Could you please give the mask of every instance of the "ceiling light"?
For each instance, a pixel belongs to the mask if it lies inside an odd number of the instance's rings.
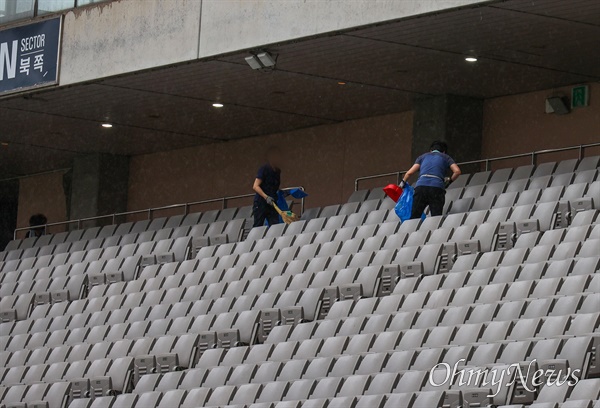
[[[245,60],[252,69],[257,70],[262,68],[262,65],[256,56],[252,55],[253,56],[246,57]]]
[[[258,58],[264,67],[270,67],[275,66],[276,62],[271,55],[267,52],[263,52],[258,54],[257,55]]]
[[[101,126],[105,128],[111,128],[114,126],[110,123],[103,123]]]
[[[338,81],[338,85],[346,85],[346,82],[340,81]]]
[[[251,68],[255,70],[259,70],[265,68],[273,68],[276,63],[276,59],[272,55],[267,52],[262,52],[255,55],[250,55],[252,56],[245,57],[245,60]]]
[[[224,105],[220,103],[213,103],[212,106],[216,108],[222,108]]]
[[[477,58],[472,56],[469,56],[465,58],[465,61],[470,62],[477,62],[478,60]]]
[[[5,147],[7,147],[9,145],[8,142],[1,142],[1,145]]]

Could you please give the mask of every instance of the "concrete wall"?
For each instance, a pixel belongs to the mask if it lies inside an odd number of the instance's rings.
[[[330,125],[320,126],[291,132],[154,154],[136,156],[131,159],[128,208],[132,210],[241,194],[252,193],[251,187],[257,169],[263,162],[265,149],[274,144],[283,147],[286,158],[282,173],[282,187],[303,185],[311,196],[307,200],[307,206],[322,206],[345,201],[353,191],[355,178],[363,175],[391,171],[409,166],[412,122],[412,112],[407,112]],[[246,198],[231,205],[249,205],[252,199]]]
[[[61,58],[60,85],[66,85],[191,60],[197,58],[201,1],[197,0],[119,0],[107,3],[101,3],[97,6],[69,11],[64,17]]]
[[[397,114],[310,128],[286,133],[135,157],[131,159],[128,209],[133,210],[249,192],[255,170],[261,164],[263,147],[276,144],[286,148],[288,159],[283,174],[284,186],[303,185],[311,195],[307,202],[309,207],[345,202],[353,191],[355,178],[367,175],[405,170],[411,162],[411,152],[414,116],[411,111]],[[549,95],[571,92],[569,88],[537,92],[491,99],[483,102],[483,119],[482,158],[487,158],[599,141],[600,129],[600,100],[594,95],[600,95],[600,84],[590,84],[590,107],[575,110],[567,115],[544,114],[544,100]],[[361,183],[360,188],[380,187],[396,180],[392,177]],[[540,156],[540,162],[577,157],[575,152]],[[530,158],[498,162],[495,168],[529,164]],[[450,149],[460,156],[460,143],[454,141]],[[589,149],[589,154],[600,154],[600,148]],[[246,205],[249,201],[240,201],[231,205]],[[428,144],[420,150],[427,151]]]
[[[199,57],[203,57],[280,42],[376,23],[393,20],[436,11],[485,2],[469,0],[437,0],[433,1],[411,0],[365,0],[361,1],[351,0],[252,0],[203,0]]]
[[[46,215],[49,223],[65,221],[67,218],[67,199],[63,185],[63,178],[64,172],[55,172],[20,179],[19,188],[19,200],[17,224],[19,228],[28,226],[29,217],[36,213],[42,213]],[[65,229],[57,227],[51,231],[56,232]]]
[[[410,0],[363,0],[359,1],[337,0],[118,0],[67,12],[64,19],[60,76],[60,85],[67,85],[186,61],[325,33],[385,21],[398,19],[415,15],[483,2],[479,0],[440,0],[432,1]]]
[[[482,153],[482,157],[495,157],[538,150],[557,148],[574,145],[598,142],[600,138],[600,83],[590,83],[590,106],[573,110],[569,115],[545,114],[545,99],[552,95],[570,96],[570,87],[490,99],[484,102],[484,123]],[[559,160],[563,158],[572,158],[574,153],[565,153],[540,156],[542,161]],[[504,166],[529,164],[529,158],[503,162],[499,164]],[[600,154],[600,148],[589,149],[589,154]]]

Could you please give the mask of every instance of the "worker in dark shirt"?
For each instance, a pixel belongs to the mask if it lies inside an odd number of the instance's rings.
[[[428,205],[432,216],[442,215],[445,202],[445,191],[448,186],[461,175],[461,171],[459,167],[455,162],[447,153],[447,143],[440,141],[434,141],[430,147],[431,151],[418,157],[414,164],[405,174],[403,180],[399,186],[403,188],[407,184],[410,177],[418,171],[420,174],[414,192],[413,204],[411,218],[421,218],[421,216]],[[449,171],[453,172],[451,176],[447,177]]]
[[[256,192],[253,205],[254,227],[263,226],[266,220],[269,226],[279,223],[279,215],[273,207],[277,200],[277,194],[280,187],[280,179],[281,171],[279,167],[282,155],[280,149],[276,147],[271,147],[267,153],[267,163],[259,168],[256,178],[253,185],[253,190]]]

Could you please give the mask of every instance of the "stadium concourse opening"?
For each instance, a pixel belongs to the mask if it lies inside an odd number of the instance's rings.
[[[0,408],[163,408],[226,407],[245,408],[456,408],[463,407],[600,408],[600,101],[600,6],[596,0],[526,0],[372,1],[55,0],[0,0]]]

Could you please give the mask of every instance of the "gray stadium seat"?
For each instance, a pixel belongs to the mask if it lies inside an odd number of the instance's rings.
[[[574,172],[578,165],[578,159],[569,159],[571,160],[566,160],[559,162],[554,170],[553,174],[559,174],[570,173]]]
[[[471,178],[471,174],[461,174],[451,185],[449,189],[452,189],[463,188],[467,185],[470,178]]]
[[[594,169],[579,171],[575,172],[575,177],[573,181],[573,184],[583,183],[584,184],[588,184],[593,182],[598,179],[598,171],[595,167]]]
[[[579,172],[589,170],[596,169],[599,167],[600,161],[600,156],[592,156],[588,157],[582,158],[577,167],[577,171]]]
[[[469,179],[468,186],[478,186],[487,184],[491,176],[492,172],[490,171],[483,171],[485,172],[480,172],[473,174],[471,178]]]
[[[563,194],[566,187],[560,186],[556,186],[554,187],[550,187],[543,190],[542,194],[538,200],[539,203],[554,202],[559,201]]]
[[[461,198],[475,198],[479,197],[483,195],[486,188],[487,187],[483,184],[477,184],[473,185],[470,185],[464,189],[464,191]],[[477,173],[474,175],[480,174],[482,173]]]
[[[509,180],[512,173],[513,173],[513,169],[511,168],[505,168],[503,169],[499,169],[493,172],[489,181],[489,183],[505,182]]]
[[[467,212],[471,209],[471,208],[473,204],[474,200],[473,196],[468,198],[464,198],[454,201],[452,201],[450,206],[449,213],[450,214],[462,213]]]
[[[361,202],[366,201],[367,198],[369,194],[369,190],[360,190],[358,191],[354,191],[351,195],[348,200],[349,203],[354,202]]]
[[[548,163],[544,163],[537,165],[532,175],[533,178],[541,177],[545,176],[550,175],[553,173],[555,168],[556,168],[557,164],[556,162],[546,162]]]
[[[544,176],[536,177],[535,176],[532,178],[528,186],[528,190],[541,189],[547,188],[551,184],[552,180],[552,176],[548,175]]]
[[[563,187],[567,186],[572,184],[575,177],[575,173],[565,173],[563,174],[555,174],[552,179],[550,186]]]

